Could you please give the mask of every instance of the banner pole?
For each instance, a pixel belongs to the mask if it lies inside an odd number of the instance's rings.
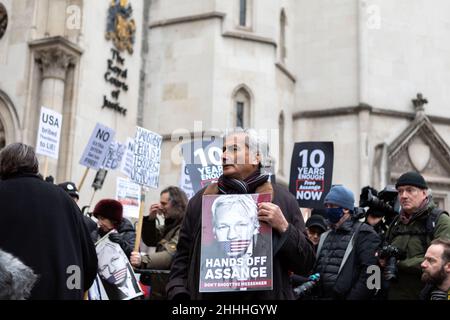
[[[145,193],[144,188],[145,187],[141,186],[141,201],[139,213],[139,218],[136,230],[136,234],[134,250],[135,252],[139,252],[139,250],[141,239],[142,227],[143,221],[143,217],[145,201]]]
[[[91,199],[89,203],[89,207],[91,207],[94,197],[96,193],[97,189],[94,189],[94,191],[92,195]]]
[[[48,156],[45,156],[44,165],[44,170],[43,174],[44,172],[43,176],[44,180],[47,176],[48,172],[48,167],[49,163]]]
[[[88,167],[87,167],[80,182],[78,187],[78,191],[80,192],[86,178],[90,168]]]

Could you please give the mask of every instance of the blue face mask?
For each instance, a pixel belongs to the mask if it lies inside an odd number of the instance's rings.
[[[326,215],[328,220],[333,224],[337,223],[342,217],[344,214],[343,208],[327,208],[326,211]]]

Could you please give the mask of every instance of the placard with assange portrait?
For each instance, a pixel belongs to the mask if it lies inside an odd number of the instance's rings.
[[[138,283],[136,276],[128,259],[119,244],[109,241],[109,234],[117,231],[113,230],[96,242],[96,251],[98,259],[98,273],[94,283],[89,290],[88,295],[89,300],[130,300],[144,295]]]
[[[224,292],[249,290],[272,290],[273,275],[272,264],[272,228],[266,223],[258,220],[257,207],[258,203],[271,201],[271,194],[261,194],[217,195],[209,195],[203,196],[202,203],[201,261],[200,266],[200,281],[199,288],[200,292]]]

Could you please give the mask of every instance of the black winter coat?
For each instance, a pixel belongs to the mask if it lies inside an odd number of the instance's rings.
[[[379,236],[370,225],[350,219],[346,221],[337,229],[332,229],[326,237],[317,258],[315,272],[320,273],[321,277],[319,287],[319,297],[325,299],[338,299],[359,300],[370,299],[375,292],[367,288],[367,281],[368,277],[367,268],[372,265],[377,265],[377,259],[375,253],[381,241]],[[339,274],[339,269],[348,245],[355,231],[357,231],[353,240],[354,246]],[[355,230],[359,227],[359,231]]]
[[[219,293],[199,293],[199,278],[201,247],[201,230],[202,196],[208,194],[217,194],[218,189],[216,183],[200,191],[190,200],[180,232],[180,236],[169,279],[166,289],[169,299],[189,298],[195,300],[224,299],[247,300],[276,299],[291,300],[295,298],[290,284],[289,271],[302,275],[307,275],[312,268],[315,257],[313,246],[306,236],[303,218],[295,198],[285,188],[267,183],[257,188],[256,193],[272,192],[273,203],[279,206],[289,224],[287,231],[281,234],[274,230],[272,235],[273,251],[273,291],[266,291],[233,292]]]
[[[0,182],[0,247],[18,258],[38,275],[39,279],[31,293],[30,299],[82,299],[84,291],[88,289],[92,284],[97,272],[97,257],[93,243],[83,221],[83,217],[77,205],[63,189],[50,183],[44,181],[36,175],[17,175]],[[76,277],[78,269],[81,273],[81,288],[76,288]],[[75,289],[69,289],[67,283],[75,284]]]

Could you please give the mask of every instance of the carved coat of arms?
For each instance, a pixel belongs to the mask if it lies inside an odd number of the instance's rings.
[[[106,39],[113,41],[115,47],[121,52],[127,50],[131,55],[133,52],[133,46],[135,41],[136,25],[134,19],[131,18],[133,10],[131,6],[128,2],[128,0],[112,0],[108,13],[107,24]]]

